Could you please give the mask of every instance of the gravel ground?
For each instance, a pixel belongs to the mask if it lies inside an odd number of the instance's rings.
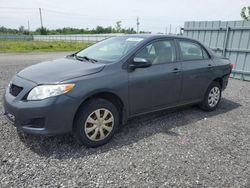
[[[76,187],[80,186],[93,187],[192,187],[250,187],[250,83],[231,79],[227,89],[223,94],[223,98],[219,107],[216,111],[209,113],[204,112],[195,107],[189,107],[177,110],[161,112],[139,117],[129,121],[109,144],[98,148],[87,148],[78,145],[70,135],[51,137],[43,137],[24,134],[19,132],[4,119],[2,106],[0,103],[0,187]],[[27,66],[43,60],[63,57],[67,53],[40,53],[38,54],[0,54],[0,94],[1,96],[12,75],[17,71]]]

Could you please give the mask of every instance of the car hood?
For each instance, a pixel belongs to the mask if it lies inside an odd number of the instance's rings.
[[[23,78],[34,82],[38,84],[41,84],[56,83],[71,79],[78,77],[96,73],[101,71],[104,68],[105,64],[87,62],[83,61],[79,61],[74,59],[62,58],[64,59],[60,59],[51,61],[44,62],[34,65],[28,67],[19,72],[17,75],[18,76]]]

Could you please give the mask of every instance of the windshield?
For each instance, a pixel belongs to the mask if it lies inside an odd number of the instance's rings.
[[[77,53],[76,55],[80,57],[86,57],[100,61],[112,62],[116,61],[120,59],[126,55],[133,49],[144,39],[142,38],[125,36],[127,37],[121,36],[123,37],[113,37],[97,43]]]

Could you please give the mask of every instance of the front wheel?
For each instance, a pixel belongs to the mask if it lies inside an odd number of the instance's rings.
[[[81,143],[89,147],[96,147],[107,143],[113,136],[117,129],[119,125],[119,113],[116,107],[110,102],[104,99],[98,99],[93,99],[89,101],[80,108],[78,112],[74,126],[73,133],[76,139]]]
[[[201,108],[206,111],[211,111],[215,110],[219,103],[221,99],[221,86],[217,81],[216,83],[215,81],[211,83],[207,90],[203,100],[201,104],[200,105]]]

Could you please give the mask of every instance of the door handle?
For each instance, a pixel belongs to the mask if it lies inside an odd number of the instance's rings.
[[[172,71],[172,73],[177,73],[181,72],[178,68],[174,68]]]

